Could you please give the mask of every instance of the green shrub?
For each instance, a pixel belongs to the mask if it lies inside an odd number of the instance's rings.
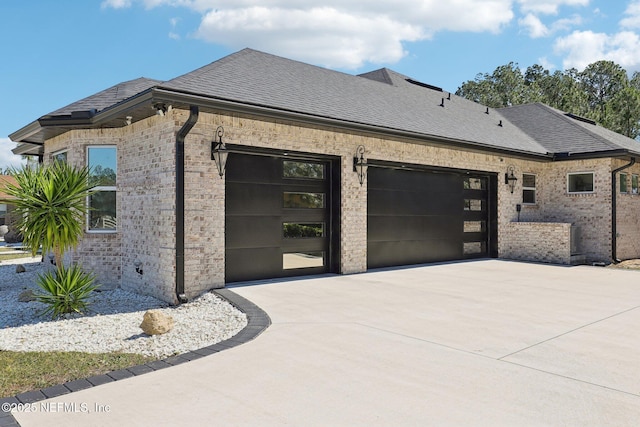
[[[90,302],[89,298],[91,294],[97,287],[93,283],[95,279],[95,275],[84,272],[80,266],[76,265],[66,268],[61,265],[53,272],[50,271],[42,275],[38,275],[37,284],[45,293],[36,293],[36,299],[48,306],[41,314],[51,314],[54,319],[69,313],[75,313],[84,314],[88,308]]]

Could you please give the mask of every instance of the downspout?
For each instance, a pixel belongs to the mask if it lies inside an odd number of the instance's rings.
[[[611,214],[612,228],[612,259],[613,263],[617,263],[621,261],[617,257],[617,202],[616,175],[617,173],[634,165],[636,161],[635,157],[631,157],[630,163],[618,168],[613,170],[611,174],[612,196],[612,209]]]
[[[190,108],[190,114],[186,122],[179,130],[176,135],[176,183],[175,204],[176,227],[175,231],[176,243],[176,259],[175,290],[178,303],[186,303],[188,300],[185,294],[184,280],[185,272],[185,220],[184,222],[185,209],[185,138],[198,120],[199,110],[198,106],[191,105]]]

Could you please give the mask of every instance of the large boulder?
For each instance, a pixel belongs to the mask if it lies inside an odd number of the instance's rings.
[[[174,321],[172,317],[157,309],[155,309],[146,311],[143,317],[143,320],[140,327],[146,335],[157,335],[169,332],[174,327]]]

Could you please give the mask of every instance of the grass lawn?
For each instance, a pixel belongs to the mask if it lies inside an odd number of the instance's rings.
[[[30,257],[32,255],[29,253],[23,253],[26,251],[18,250],[12,247],[0,247],[0,261],[15,259]]]
[[[12,396],[20,393],[44,388],[74,380],[107,373],[116,370],[123,369],[155,360],[155,358],[141,355],[120,353],[94,354],[77,352],[26,352],[0,351],[0,398]]]

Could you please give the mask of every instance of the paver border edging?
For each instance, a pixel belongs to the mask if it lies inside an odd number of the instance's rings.
[[[242,312],[246,314],[248,323],[242,330],[232,337],[224,341],[196,350],[140,365],[87,378],[76,380],[42,389],[22,393],[12,397],[0,398],[0,405],[7,404],[11,405],[28,404],[51,398],[57,397],[77,391],[155,371],[177,365],[241,345],[254,339],[268,328],[271,324],[271,320],[266,312],[252,302],[228,289],[223,288],[211,290],[215,294],[225,300]],[[10,411],[6,411],[0,408],[0,427],[21,427]]]

